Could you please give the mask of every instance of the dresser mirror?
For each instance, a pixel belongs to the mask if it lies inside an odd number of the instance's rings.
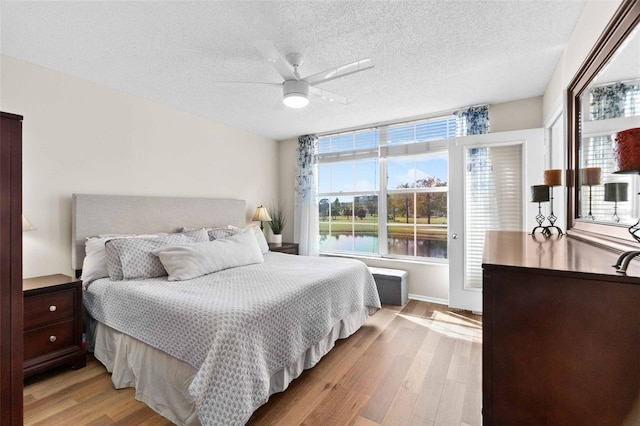
[[[640,218],[640,175],[636,173],[613,173],[618,169],[614,154],[615,135],[622,130],[640,127],[640,1],[624,1],[567,89],[568,185],[567,227],[572,235],[599,242],[608,246],[634,241],[626,229]]]

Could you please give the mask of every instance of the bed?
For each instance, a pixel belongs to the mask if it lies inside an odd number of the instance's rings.
[[[111,255],[117,246],[153,244],[158,258],[174,250],[224,250],[225,255],[241,246],[243,254],[250,251],[256,261],[176,280],[185,269],[182,263],[163,263],[169,275],[149,277],[123,274],[125,279],[97,278],[86,285],[83,297],[86,314],[87,346],[111,374],[115,388],[136,387],[136,398],[176,424],[194,425],[245,424],[253,412],[274,393],[283,391],[305,369],[313,367],[334,345],[336,340],[350,336],[381,306],[373,278],[364,263],[349,259],[315,258],[264,251],[263,235],[249,228],[227,238],[165,245],[159,239],[187,238],[174,233],[183,228],[193,228],[188,238],[202,238],[200,227],[219,229],[230,227],[245,228],[247,214],[244,200],[114,196],[75,194],[72,200],[72,259],[74,270],[82,269],[86,239],[109,235],[106,245]],[[131,234],[153,234],[168,233],[135,241]],[[123,234],[132,239],[115,238]]]

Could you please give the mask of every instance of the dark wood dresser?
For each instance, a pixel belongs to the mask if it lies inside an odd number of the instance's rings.
[[[81,281],[67,276],[60,274],[26,279],[23,280],[24,307],[24,378],[60,365],[69,365],[76,369],[86,366],[86,355],[82,342],[82,292]]]
[[[634,261],[626,276],[617,274],[612,266],[618,257],[615,253],[566,236],[547,239],[518,232],[487,232],[483,260],[484,275],[483,302],[483,424],[491,425],[640,425],[640,277],[640,262]]]

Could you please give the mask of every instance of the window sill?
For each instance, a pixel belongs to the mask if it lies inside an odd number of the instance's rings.
[[[431,258],[423,260],[407,259],[388,257],[369,255],[346,253],[324,252],[319,255],[325,257],[331,257],[352,258],[362,260],[367,260],[382,261],[391,263],[423,265],[439,265],[448,266],[449,262],[448,259],[443,259]]]

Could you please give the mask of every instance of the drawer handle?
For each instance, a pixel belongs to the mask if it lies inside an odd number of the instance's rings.
[[[49,311],[51,312],[55,312],[57,310],[57,306],[56,305],[53,305],[49,306]]]
[[[52,342],[52,343],[56,341],[57,339],[55,335],[53,335],[49,337],[50,342]]]

